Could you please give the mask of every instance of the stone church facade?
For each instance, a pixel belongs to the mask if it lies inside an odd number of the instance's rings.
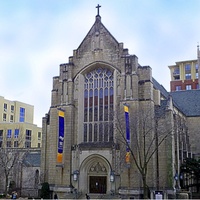
[[[43,133],[41,157],[41,173],[43,182],[49,182],[52,193],[57,193],[60,198],[66,198],[67,193],[75,191],[79,193],[102,194],[107,194],[111,193],[139,197],[143,192],[143,181],[140,170],[148,159],[146,179],[149,191],[162,190],[166,195],[173,194],[177,183],[174,179],[175,173],[179,172],[180,163],[179,148],[180,139],[178,135],[180,130],[176,123],[176,119],[183,122],[187,117],[174,106],[172,98],[169,94],[152,76],[152,69],[148,66],[141,66],[136,55],[130,55],[128,49],[123,48],[123,43],[119,43],[104,26],[98,11],[95,22],[78,48],[73,51],[73,56],[69,57],[68,63],[60,64],[60,75],[53,78],[53,84],[50,110],[43,119],[42,129]],[[128,125],[124,115],[126,107],[128,108],[129,120]],[[182,132],[186,135],[187,128],[182,126]],[[127,157],[127,152],[130,152],[130,157]],[[189,146],[185,151],[190,151]]]

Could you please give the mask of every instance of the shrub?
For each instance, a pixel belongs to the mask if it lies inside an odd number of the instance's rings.
[[[41,198],[46,199],[50,199],[50,192],[49,183],[48,182],[44,182],[43,184],[42,182],[41,195],[40,194]]]

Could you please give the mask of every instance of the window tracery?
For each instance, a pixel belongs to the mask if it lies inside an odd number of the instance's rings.
[[[84,142],[109,142],[113,141],[113,96],[114,92],[113,73],[110,69],[104,68],[98,68],[89,72],[84,75],[84,130],[84,134],[83,138]]]

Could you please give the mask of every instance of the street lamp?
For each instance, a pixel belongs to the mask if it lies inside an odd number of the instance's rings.
[[[175,180],[178,181],[178,173],[176,173],[174,177]]]
[[[73,180],[76,181],[78,180],[79,171],[77,170],[76,169],[73,173]]]
[[[115,176],[114,171],[111,171],[110,174],[110,182],[114,182],[115,178]]]

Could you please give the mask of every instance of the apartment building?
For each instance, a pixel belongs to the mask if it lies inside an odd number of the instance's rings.
[[[13,101],[3,98],[5,97],[0,96],[0,148],[3,147],[11,147],[30,148],[41,147],[41,135],[42,129],[33,123],[34,115],[34,106],[21,102],[17,101]]]
[[[172,65],[168,66],[170,70],[171,79],[170,84],[170,91],[173,92],[173,91],[188,90],[199,89],[199,67],[199,62],[200,58],[199,53],[199,46],[197,49],[197,59],[183,61],[179,61],[174,64],[176,65]]]

